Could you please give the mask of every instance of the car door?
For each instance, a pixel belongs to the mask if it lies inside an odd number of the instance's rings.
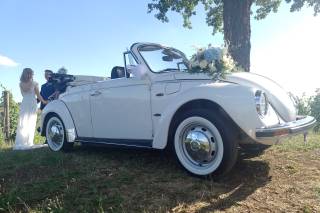
[[[152,121],[151,114],[150,91],[150,87],[146,80],[142,80],[137,78],[120,78],[118,79],[107,80],[94,85],[92,89],[90,98],[93,133],[94,138],[98,141],[127,145],[144,146],[151,146],[152,138]]]

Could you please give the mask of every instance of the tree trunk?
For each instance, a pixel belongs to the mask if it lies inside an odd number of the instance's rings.
[[[9,115],[10,111],[9,101],[10,101],[9,97],[9,93],[8,91],[4,91],[3,94],[4,110],[4,130],[5,142],[8,143],[9,143],[10,133],[10,117]]]
[[[224,36],[225,41],[228,46],[228,50],[233,58],[245,71],[250,72],[250,51],[251,47],[250,40],[251,35],[250,20],[250,9],[252,4],[252,0],[224,0],[223,9]]]

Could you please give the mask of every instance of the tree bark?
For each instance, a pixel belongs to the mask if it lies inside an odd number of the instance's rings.
[[[4,110],[4,130],[5,142],[8,143],[9,143],[10,133],[10,117],[9,115],[10,111],[9,106],[10,108],[9,103],[9,93],[8,91],[4,91],[3,94]]]
[[[245,71],[250,72],[250,52],[251,48],[250,39],[251,35],[250,20],[250,9],[252,4],[252,0],[224,0],[223,9],[224,36],[224,39],[228,47],[229,52],[238,65],[242,67]]]

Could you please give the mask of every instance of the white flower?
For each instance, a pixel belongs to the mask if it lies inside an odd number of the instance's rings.
[[[213,62],[209,64],[208,67],[211,72],[216,72],[217,70],[215,64],[215,62]]]
[[[222,63],[223,63],[227,70],[233,70],[235,67],[236,66],[234,61],[230,55],[226,54],[227,55],[224,55],[222,59]]]
[[[206,60],[201,60],[200,63],[200,68],[203,69],[207,67],[208,63]]]

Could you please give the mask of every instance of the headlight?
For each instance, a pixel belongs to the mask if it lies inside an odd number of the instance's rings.
[[[255,102],[257,111],[260,116],[265,116],[267,114],[268,110],[268,100],[266,94],[260,90],[258,90],[255,94]]]

